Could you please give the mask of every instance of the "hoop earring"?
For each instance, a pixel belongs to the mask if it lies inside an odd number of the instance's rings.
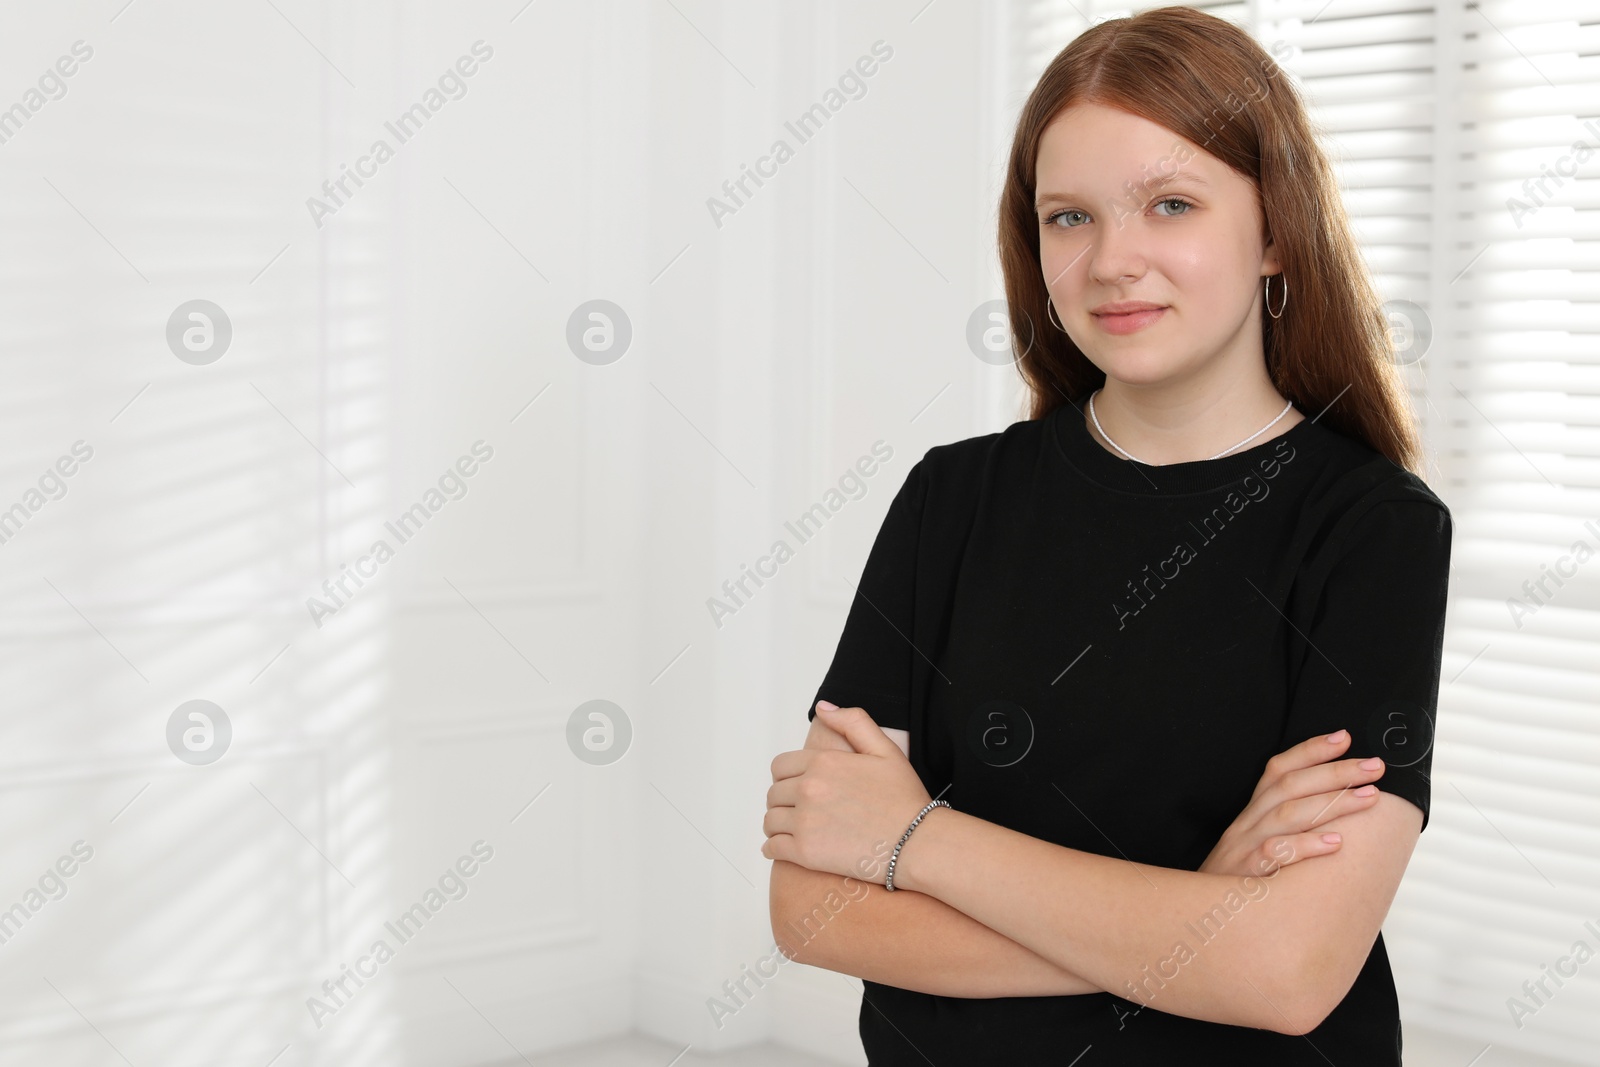
[[[1064,327],[1060,325],[1058,318],[1052,318],[1053,304],[1051,298],[1047,296],[1047,318],[1051,320],[1052,325],[1054,325],[1063,333],[1067,332]]]
[[[1281,318],[1288,301],[1288,291],[1287,278],[1283,279],[1283,286],[1284,296],[1277,313],[1272,312],[1270,306],[1270,283],[1273,276],[1269,275],[1265,278],[1264,291],[1264,304],[1271,318],[1277,319]]]

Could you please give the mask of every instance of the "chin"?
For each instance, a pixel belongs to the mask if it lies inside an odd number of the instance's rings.
[[[1117,354],[1113,360],[1098,359],[1093,361],[1106,373],[1108,381],[1114,380],[1123,385],[1137,387],[1158,385],[1174,377],[1177,371],[1169,356],[1125,351]]]

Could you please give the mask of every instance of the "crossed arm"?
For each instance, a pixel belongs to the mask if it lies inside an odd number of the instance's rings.
[[[931,811],[901,852],[896,871],[897,894],[856,882],[782,861],[775,861],[771,888],[774,935],[793,959],[901,988],[958,997],[1066,995],[1104,990],[1172,1014],[1293,1034],[1309,1033],[1344,998],[1368,956],[1420,833],[1421,811],[1400,797],[1380,793],[1372,807],[1340,816],[1320,828],[1345,835],[1340,851],[1285,866],[1263,878],[1168,869],[1064,848],[947,808]]]
[[[937,899],[922,893],[901,891],[891,900],[886,890],[779,859],[774,862],[768,893],[774,936],[785,955],[797,961],[903,989],[945,996],[978,999],[1001,997],[1068,995],[1101,991],[1096,986]],[[806,747],[848,746],[819,721],[812,725]],[[884,727],[883,731],[909,757],[909,731]]]
[[[1420,832],[1422,812],[1406,800],[1382,793],[1374,807],[1330,822],[1347,840],[1342,851],[1282,868],[1262,879],[1163,868],[1056,846],[951,809],[934,810],[903,851],[896,868],[896,884],[937,898],[1058,965],[1119,996],[1188,1017],[1300,1035],[1314,1029],[1347,994],[1372,948]]]

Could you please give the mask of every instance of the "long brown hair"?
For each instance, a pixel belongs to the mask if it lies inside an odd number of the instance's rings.
[[[1302,98],[1271,56],[1234,23],[1189,7],[1170,6],[1100,23],[1078,36],[1052,60],[1020,111],[999,211],[998,241],[1013,338],[1027,340],[1016,364],[1032,394],[1030,418],[1037,419],[1104,382],[1106,375],[1046,316],[1048,295],[1040,264],[1040,222],[1035,206],[1037,156],[1043,131],[1063,109],[1078,103],[1098,103],[1138,115],[1184,137],[1253,181],[1265,220],[1266,240],[1275,242],[1284,277],[1271,285],[1274,302],[1286,281],[1290,298],[1279,319],[1262,312],[1263,347],[1267,372],[1279,393],[1332,429],[1354,438],[1422,477],[1421,447],[1382,306],[1358,248],[1329,162],[1317,143]]]

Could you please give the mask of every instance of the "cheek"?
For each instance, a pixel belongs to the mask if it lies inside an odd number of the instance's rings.
[[[1042,277],[1048,289],[1054,293],[1071,293],[1081,290],[1085,276],[1085,256],[1082,241],[1072,242],[1057,240],[1043,244],[1040,256]]]
[[[1249,284],[1256,268],[1249,260],[1246,250],[1238,247],[1225,237],[1197,234],[1169,248],[1166,260],[1169,279],[1180,292],[1202,297],[1206,306],[1217,307],[1237,302],[1242,292],[1248,300]]]

